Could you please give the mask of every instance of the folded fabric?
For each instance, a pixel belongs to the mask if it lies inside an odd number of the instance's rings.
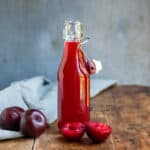
[[[12,106],[19,106],[25,109],[33,108],[41,110],[45,115],[47,119],[48,123],[51,123],[57,119],[57,87],[56,83],[50,81],[46,78],[42,76],[38,76],[30,79],[14,82],[8,87],[0,92],[0,113],[4,108]],[[91,82],[91,97],[93,97],[100,92],[117,83],[116,82],[115,80],[110,80],[92,79]],[[6,130],[0,129],[0,140],[15,138],[22,137],[23,135],[19,132],[10,131]]]

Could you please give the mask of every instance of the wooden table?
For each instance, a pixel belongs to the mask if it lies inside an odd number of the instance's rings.
[[[38,138],[34,139],[25,138],[13,140],[3,141],[0,142],[0,150],[88,150],[86,149],[95,150],[150,150],[150,91],[150,87],[132,86],[116,86],[112,88],[103,92],[92,99],[93,105],[94,103],[94,108],[92,112],[91,111],[91,116],[92,120],[101,121],[111,125],[113,131],[110,137],[105,143],[97,144],[92,143],[87,137],[86,134],[80,142],[70,142],[66,141],[58,131],[56,124],[56,122],[51,125],[47,131]]]

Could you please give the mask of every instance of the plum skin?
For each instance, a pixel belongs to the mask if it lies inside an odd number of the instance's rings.
[[[0,124],[1,128],[10,130],[19,131],[20,129],[20,123],[21,117],[25,110],[23,108],[16,106],[12,106],[14,107],[10,107],[6,108],[1,112],[0,117]]]
[[[47,121],[45,115],[40,111],[36,109],[30,109],[23,113],[20,123],[20,127],[21,133],[25,135],[26,136],[33,137],[37,137],[41,135],[45,130],[47,127]]]

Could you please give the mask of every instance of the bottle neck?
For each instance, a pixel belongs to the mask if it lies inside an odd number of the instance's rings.
[[[78,55],[78,50],[80,43],[79,41],[65,41],[64,44],[64,56],[68,61],[72,62],[74,60],[75,61]]]
[[[82,23],[78,21],[73,21],[67,20],[69,21],[65,21],[64,25],[63,34],[63,39],[71,41],[70,40],[72,41],[77,40],[81,40],[83,37],[83,30]]]

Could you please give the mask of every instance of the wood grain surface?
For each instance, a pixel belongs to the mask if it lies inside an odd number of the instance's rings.
[[[149,118],[150,112],[150,87],[132,86],[116,86],[112,88],[103,92],[95,97],[90,101],[94,104],[94,108],[91,112],[91,118],[92,120],[105,122],[111,126],[113,131],[111,135],[107,141],[103,143],[94,144],[85,134],[83,138],[80,142],[69,142],[65,140],[59,132],[57,127],[56,122],[51,125],[44,134],[42,134],[39,138],[35,139],[20,139],[5,141],[0,142],[0,150],[59,150],[88,150],[86,149],[95,150],[150,150],[150,116]]]

